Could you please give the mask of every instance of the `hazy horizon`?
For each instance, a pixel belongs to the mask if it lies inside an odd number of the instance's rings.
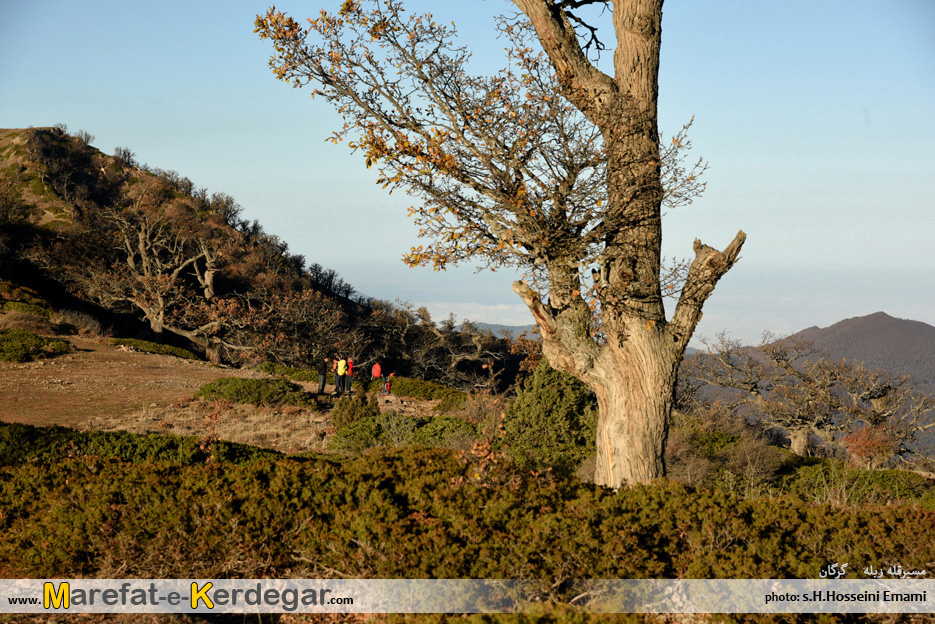
[[[747,343],[757,342],[763,330],[784,334],[876,312],[935,324],[935,279],[929,246],[935,232],[930,217],[935,205],[928,183],[935,173],[935,128],[929,118],[935,107],[935,4],[900,0],[882,6],[868,1],[737,5],[733,2],[687,3],[670,0],[665,6],[659,104],[661,131],[669,137],[694,115],[694,154],[709,161],[708,191],[691,206],[674,211],[664,219],[664,255],[690,257],[694,238],[722,249],[740,228],[749,234],[740,261],[721,281],[708,303],[695,337],[726,330]],[[419,239],[405,212],[412,199],[381,190],[359,156],[324,141],[340,121],[327,103],[277,81],[266,64],[272,48],[253,33],[253,19],[267,4],[243,1],[183,3],[173,0],[157,5],[94,0],[83,3],[4,3],[0,12],[0,126],[12,128],[61,124],[96,135],[92,145],[110,154],[118,145],[131,148],[140,162],[177,171],[208,191],[230,193],[244,208],[244,217],[261,223],[309,261],[334,269],[363,294],[426,306],[437,321],[454,312],[460,319],[515,325],[532,323],[531,315],[509,287],[516,275],[459,268],[443,273],[405,267],[399,258]],[[481,70],[502,66],[502,43],[493,39],[493,15],[513,8],[507,1],[489,0],[481,4],[409,2],[410,11],[434,9],[437,19],[455,22]],[[324,7],[335,11],[339,0],[311,4],[288,0],[276,5],[301,21]],[[605,69],[613,51],[606,51],[601,66]]]

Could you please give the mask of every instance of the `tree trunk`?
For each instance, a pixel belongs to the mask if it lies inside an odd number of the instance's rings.
[[[665,475],[664,455],[673,400],[673,391],[677,366],[673,361],[674,354],[661,338],[661,332],[650,331],[634,332],[621,347],[606,346],[588,377],[593,380],[590,385],[597,396],[600,413],[597,434],[597,461],[595,471],[595,483],[616,488],[623,486],[644,483]]]
[[[152,332],[156,338],[156,342],[160,343],[163,341],[164,331],[165,328],[163,319],[159,317],[150,317],[149,322]]]
[[[661,206],[663,198],[657,112],[659,62],[663,0],[613,0],[612,17],[616,39],[613,77],[602,72],[591,63],[579,42],[574,21],[565,11],[587,3],[561,3],[548,0],[513,0],[530,21],[557,74],[562,94],[601,130],[607,159],[607,205],[595,230],[605,246],[591,273],[602,322],[598,331],[590,321],[591,313],[579,295],[584,289],[578,269],[580,258],[558,257],[548,260],[548,303],[521,281],[513,286],[532,312],[543,338],[543,352],[553,367],[580,378],[597,394],[600,410],[598,425],[596,483],[614,488],[646,482],[665,474],[664,453],[678,364],[701,315],[701,308],[719,280],[736,261],[746,235],[741,231],[722,253],[695,240],[694,254],[674,316],[667,322],[661,289]]]
[[[206,358],[213,364],[221,364],[221,354],[222,344],[220,340],[216,339],[211,339],[209,338],[204,346]]]
[[[796,429],[790,431],[790,448],[793,453],[799,456],[804,457],[808,455],[809,429]]]

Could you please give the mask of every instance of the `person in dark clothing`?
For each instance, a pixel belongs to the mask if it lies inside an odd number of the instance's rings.
[[[327,374],[329,370],[330,366],[329,367],[330,360],[328,357],[324,357],[320,364],[318,368],[319,382],[318,394],[320,395],[324,393]]]

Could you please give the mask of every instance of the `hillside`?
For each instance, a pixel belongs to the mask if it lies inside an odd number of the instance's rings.
[[[507,341],[479,332],[459,332],[435,326],[427,313],[404,303],[389,303],[360,296],[332,270],[291,252],[285,240],[242,217],[243,208],[229,195],[200,188],[178,172],[142,165],[129,147],[117,147],[111,156],[91,145],[95,137],[84,131],[71,133],[62,125],[50,128],[0,129],[0,306],[30,316],[30,305],[41,302],[40,316],[82,314],[111,336],[142,339],[184,347],[215,363],[235,365],[268,361],[291,366],[313,367],[325,356],[343,355],[366,367],[378,360],[399,374],[468,388],[488,381],[495,361],[502,391],[515,379],[518,363]],[[5,318],[5,325],[25,327],[42,319]],[[13,293],[31,291],[32,303]]]
[[[792,337],[809,341],[836,359],[844,358],[863,362],[871,368],[878,368],[898,376],[911,375],[919,390],[935,395],[935,327],[919,321],[895,318],[883,312],[878,312],[870,315],[846,319],[825,328],[811,327],[796,333]]]

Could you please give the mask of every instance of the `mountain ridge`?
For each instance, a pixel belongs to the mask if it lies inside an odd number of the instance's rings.
[[[880,310],[868,315],[844,319],[825,328],[812,326],[793,334],[789,338],[806,340],[835,359],[857,360],[872,368],[879,368],[897,376],[910,375],[916,386],[924,392],[935,394],[935,327],[921,321],[894,317]]]

